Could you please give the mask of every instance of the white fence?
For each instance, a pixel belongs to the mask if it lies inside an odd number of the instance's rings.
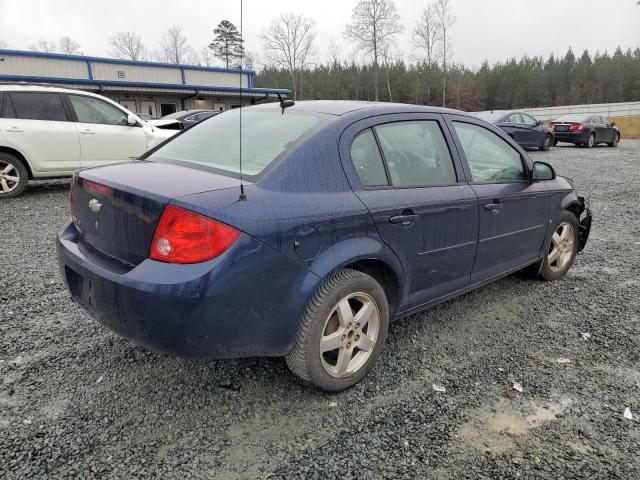
[[[640,116],[640,101],[638,102],[615,103],[605,104],[593,104],[583,105],[561,106],[523,109],[523,111],[541,120],[552,120],[560,116],[568,114],[588,114],[601,115],[607,117],[625,117]]]

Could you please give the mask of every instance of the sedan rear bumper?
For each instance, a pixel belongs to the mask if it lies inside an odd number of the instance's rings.
[[[154,350],[191,358],[223,358],[257,356],[281,356],[289,351],[307,298],[316,286],[308,277],[309,273],[283,255],[244,233],[229,250],[213,260],[199,264],[179,265],[147,260],[134,267],[127,267],[78,242],[78,231],[69,221],[57,235],[57,249],[60,271],[73,299],[98,321],[121,336]],[[293,290],[291,286],[309,284],[309,291]]]
[[[554,140],[559,142],[578,143],[582,143],[587,142],[590,134],[590,131],[572,132],[560,132],[556,131],[554,135]]]

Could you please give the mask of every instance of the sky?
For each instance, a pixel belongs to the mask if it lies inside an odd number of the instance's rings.
[[[450,29],[454,61],[470,67],[479,67],[485,59],[492,63],[514,57],[556,54],[564,54],[570,46],[578,56],[584,50],[613,52],[617,46],[634,48],[640,46],[640,7],[635,0],[582,0],[578,1],[542,0],[452,0],[453,12],[458,22]],[[40,39],[56,41],[65,34],[79,42],[84,55],[109,56],[109,37],[120,31],[133,31],[140,35],[148,49],[157,50],[163,32],[173,25],[180,25],[194,50],[198,51],[212,40],[212,29],[224,18],[240,25],[240,0],[234,0],[20,0],[0,0],[0,45],[19,50],[26,50]],[[316,20],[316,62],[325,62],[328,56],[327,47],[332,39],[340,45],[344,59],[361,58],[353,54],[354,48],[342,35],[358,0],[244,0],[244,44],[259,60],[265,58],[259,35],[275,17],[284,12],[301,13]],[[407,60],[414,57],[411,39],[416,20],[427,4],[427,0],[395,0],[396,6],[405,31],[397,37],[396,51]]]

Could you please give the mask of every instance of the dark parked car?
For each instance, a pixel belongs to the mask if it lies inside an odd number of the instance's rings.
[[[577,146],[584,146],[591,149],[594,145],[604,143],[611,147],[617,147],[621,137],[619,129],[616,127],[614,122],[610,122],[606,117],[595,115],[572,114],[560,117],[552,122],[556,133],[555,138],[555,142],[566,142],[575,144]]]
[[[198,109],[196,110],[192,110],[176,112],[162,117],[162,120],[177,120],[186,128],[196,124],[206,119],[216,115],[221,112],[214,111],[212,110]]]
[[[492,123],[504,131],[520,145],[525,148],[536,148],[547,152],[554,143],[554,130],[535,118],[523,112],[511,111],[487,111],[476,113],[476,115],[486,121]]]
[[[474,116],[451,110],[395,104],[301,101],[283,111],[278,103],[242,108],[242,177],[240,181],[239,110],[233,110],[185,130],[138,161],[79,171],[71,185],[71,218],[56,237],[60,271],[73,298],[100,322],[126,338],[156,350],[191,357],[285,356],[291,371],[322,389],[338,392],[356,383],[370,370],[382,350],[390,320],[417,312],[527,267],[545,281],[562,278],[587,240],[592,216],[570,180],[557,176],[549,164],[533,161],[508,135]]]

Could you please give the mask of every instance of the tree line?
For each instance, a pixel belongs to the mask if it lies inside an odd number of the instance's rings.
[[[447,67],[447,83],[445,89],[443,65],[430,65],[425,61],[408,64],[402,59],[380,66],[380,76],[385,87],[380,90],[378,100],[427,105],[442,105],[443,96],[447,107],[471,111],[510,109],[562,105],[638,101],[640,97],[640,48],[624,50],[618,48],[613,54],[603,53],[590,54],[587,50],[577,58],[570,48],[562,58],[551,54],[548,58],[527,56],[493,64],[486,62],[478,69],[471,69],[457,63]],[[375,100],[375,78],[372,65],[359,65],[354,62],[333,61],[300,71],[298,86],[298,99],[314,99]],[[277,86],[287,88],[295,88],[286,69],[266,66],[255,75],[255,86]]]

